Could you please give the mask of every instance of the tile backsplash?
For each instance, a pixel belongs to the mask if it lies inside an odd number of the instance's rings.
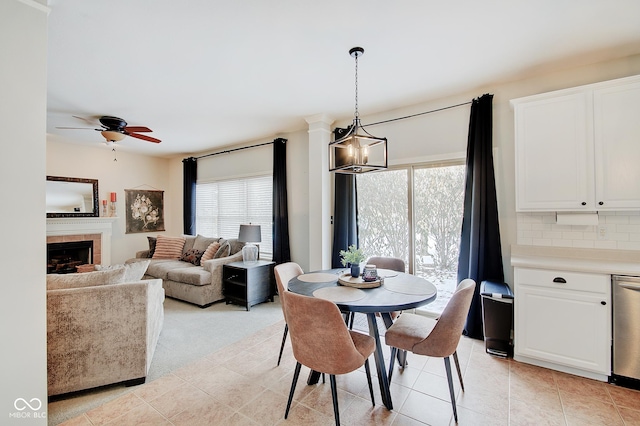
[[[555,212],[545,212],[543,213],[517,213],[517,241],[520,245],[590,248],[601,249],[640,250],[640,212],[599,212],[598,217],[598,225],[557,225]]]

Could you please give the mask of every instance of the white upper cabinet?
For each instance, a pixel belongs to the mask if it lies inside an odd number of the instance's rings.
[[[640,76],[627,78],[511,100],[515,113],[516,193],[516,211],[585,211],[608,210],[640,210],[640,119]]]
[[[635,209],[640,209],[640,81],[594,90],[594,133],[595,153],[596,201],[596,209],[614,209],[618,210]]]

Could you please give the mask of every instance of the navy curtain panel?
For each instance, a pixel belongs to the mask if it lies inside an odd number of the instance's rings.
[[[193,157],[182,159],[183,163],[183,233],[186,235],[196,235],[196,223],[195,219],[196,205],[196,191],[197,169],[197,159]]]
[[[347,174],[335,173],[335,191],[333,227],[334,232],[333,236],[332,255],[332,268],[342,268],[341,258],[339,254],[340,250],[345,250],[352,244],[358,245],[357,212],[356,187],[356,176],[352,174]]]
[[[464,207],[458,268],[458,282],[468,278],[474,279],[477,284],[463,334],[472,338],[483,339],[483,323],[480,292],[481,282],[485,280],[504,282],[504,277],[501,248],[492,149],[492,94],[486,94],[481,97],[473,100],[471,108],[468,139]]]
[[[332,268],[342,268],[341,258],[339,252],[347,249],[349,245],[358,245],[357,208],[357,191],[356,176],[352,174],[335,173],[334,178],[335,183],[334,198],[333,236],[332,253]],[[340,139],[349,129],[336,128],[334,132],[335,139]]]
[[[272,217],[273,223],[272,239],[273,243],[273,261],[277,264],[291,261],[288,219],[287,183],[286,162],[286,144],[287,140],[282,138],[276,138],[273,143],[273,213]]]

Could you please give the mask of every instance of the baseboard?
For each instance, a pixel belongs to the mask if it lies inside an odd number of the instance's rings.
[[[514,360],[520,362],[538,366],[558,371],[583,377],[604,382],[609,382],[609,376],[605,374],[593,372],[557,364],[520,355],[514,355]]]

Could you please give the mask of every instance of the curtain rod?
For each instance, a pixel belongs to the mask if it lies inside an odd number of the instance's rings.
[[[225,154],[229,153],[246,149],[258,147],[273,144],[274,142],[278,142],[282,141],[286,142],[286,139],[280,138],[275,138],[274,141],[248,146],[231,149],[208,154],[196,157],[193,158],[197,159],[195,160],[203,158],[217,155],[221,154]]]
[[[387,120],[366,124],[366,126],[372,126],[386,123],[415,117],[454,108],[465,105],[471,104],[473,102],[471,101],[466,102],[441,108],[437,109],[405,116]],[[268,145],[278,141],[280,141],[284,138],[278,138],[273,141],[254,145],[226,150],[191,158],[199,159],[212,156],[229,153],[246,149],[258,147]],[[363,127],[365,126],[363,123]]]
[[[422,115],[428,114],[445,110],[461,106],[466,105],[473,103],[470,101],[466,102],[441,108],[429,111],[414,114],[402,117],[376,122],[368,124],[363,124],[362,127],[368,126],[372,126],[390,122],[411,118]]]

